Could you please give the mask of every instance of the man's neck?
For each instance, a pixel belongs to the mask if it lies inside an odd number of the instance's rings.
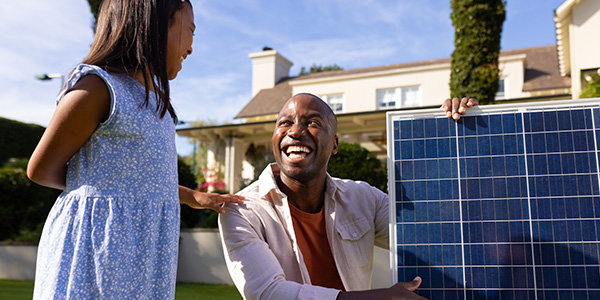
[[[324,203],[324,199],[326,179],[324,175],[304,183],[287,177],[281,174],[277,178],[277,185],[282,192],[287,195],[289,203],[302,211],[309,213],[316,213],[320,211]]]

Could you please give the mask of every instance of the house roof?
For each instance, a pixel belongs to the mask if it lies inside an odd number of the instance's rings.
[[[290,99],[292,95],[292,88],[289,84],[289,78],[284,78],[272,88],[260,90],[250,102],[237,114],[235,118],[244,118],[253,116],[257,116],[274,114],[278,114],[280,110],[288,99]]]
[[[525,54],[526,56],[524,63],[524,80],[523,91],[534,91],[552,89],[569,88],[571,85],[571,81],[570,77],[565,77],[561,76],[559,67],[557,50],[555,45],[550,45],[548,46],[544,46],[504,51],[501,52],[501,56],[506,56],[520,54]]]
[[[292,88],[291,81],[300,80],[342,77],[350,75],[374,73],[391,70],[411,68],[450,63],[450,58],[428,60],[363,68],[315,73],[301,76],[285,78],[280,81],[272,89],[264,89],[257,93],[249,103],[237,114],[235,118],[243,118],[277,114],[286,101],[292,96]],[[523,54],[526,56],[524,64],[525,70],[523,91],[531,91],[570,87],[570,78],[561,76],[558,63],[557,49],[555,45],[535,47],[511,50],[501,51],[500,56],[509,56]]]

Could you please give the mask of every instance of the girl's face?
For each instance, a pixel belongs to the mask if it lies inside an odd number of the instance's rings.
[[[171,20],[168,32],[167,43],[166,63],[168,80],[173,80],[181,69],[183,60],[192,53],[193,34],[195,29],[193,10],[189,4],[184,4],[183,8],[176,12]]]

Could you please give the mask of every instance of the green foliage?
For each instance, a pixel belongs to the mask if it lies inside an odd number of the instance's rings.
[[[88,3],[90,7],[90,10],[92,14],[94,17],[94,21],[92,25],[92,28],[95,32],[97,20],[99,11],[99,7],[102,1],[103,0],[88,0]]]
[[[181,228],[192,228],[197,226],[207,215],[205,210],[200,210],[192,208],[187,205],[181,203],[181,213],[180,211],[181,225],[180,223]],[[197,184],[195,176],[192,174],[191,167],[178,155],[178,170],[179,184],[183,186],[187,187],[191,189],[196,189],[198,184]]]
[[[52,206],[60,191],[40,186],[30,181],[26,175],[26,168],[28,160],[46,128],[35,124],[28,124],[0,117],[0,167],[0,202],[0,240],[35,242],[39,241],[43,225]]]
[[[331,176],[346,179],[359,180],[367,182],[385,192],[387,192],[387,173],[380,160],[371,154],[364,148],[357,144],[353,144],[340,142],[338,152],[330,158],[327,171]]]
[[[185,162],[183,158],[178,155],[178,175],[179,185],[181,185],[187,187],[191,189],[196,189],[197,187],[197,183],[196,178],[192,172],[190,166]]]
[[[299,76],[301,75],[314,74],[312,73],[326,72],[331,71],[342,70],[344,69],[336,64],[325,66],[313,64],[310,68],[308,72],[305,68],[306,67],[301,67],[301,72],[300,70]]]
[[[589,83],[589,84],[582,92],[580,96],[580,98],[591,98],[600,97],[600,80],[596,80]]]
[[[181,222],[180,224],[181,228],[217,228],[217,223],[218,213],[209,209],[195,209],[181,203],[181,211],[180,216]],[[179,184],[192,189],[198,189],[198,183],[195,176],[192,174],[191,167],[185,162],[183,158],[178,156],[178,168]],[[228,191],[216,191],[213,193],[228,194]]]
[[[0,206],[0,240],[24,241],[33,242],[39,241],[39,237],[44,223],[51,208],[61,191],[40,186],[32,182],[27,178],[25,169],[21,168],[3,167],[0,171]]]
[[[493,102],[499,86],[499,73],[498,60],[500,49],[500,41],[503,23],[505,19],[505,3],[501,0],[451,0],[452,11],[451,16],[455,30],[455,48],[451,60],[451,69],[450,88],[452,97],[470,97],[477,98],[481,104],[488,104]]]
[[[43,126],[32,124],[28,124],[3,118],[0,118],[0,166],[7,162],[9,158],[29,158],[33,152],[45,129]]]
[[[10,158],[4,165],[3,167],[6,168],[16,168],[26,170],[29,159],[27,158]]]

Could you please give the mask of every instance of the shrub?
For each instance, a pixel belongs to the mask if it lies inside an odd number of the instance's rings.
[[[0,166],[4,164],[9,158],[29,158],[33,152],[45,129],[43,126],[32,124],[28,124],[3,118],[0,118]]]
[[[580,98],[589,98],[600,97],[600,80],[596,81],[594,81],[587,86],[582,92],[580,96]]]
[[[195,209],[181,203],[181,228],[217,228],[217,221],[218,213],[209,209]],[[192,173],[191,168],[181,157],[178,157],[178,168],[179,184],[188,188],[198,190],[198,184],[195,177]],[[215,191],[215,193],[228,194],[228,191]]]
[[[25,170],[22,168],[3,167],[0,171],[0,201],[0,225],[2,229],[0,232],[0,240],[26,241],[31,242],[38,242],[43,225],[54,202],[60,193],[59,190],[43,187],[32,182],[27,178]]]
[[[387,173],[381,161],[364,148],[357,144],[351,144],[340,141],[337,154],[331,156],[328,166],[328,171],[331,176],[346,179],[359,180],[367,182],[385,192],[387,192]]]

